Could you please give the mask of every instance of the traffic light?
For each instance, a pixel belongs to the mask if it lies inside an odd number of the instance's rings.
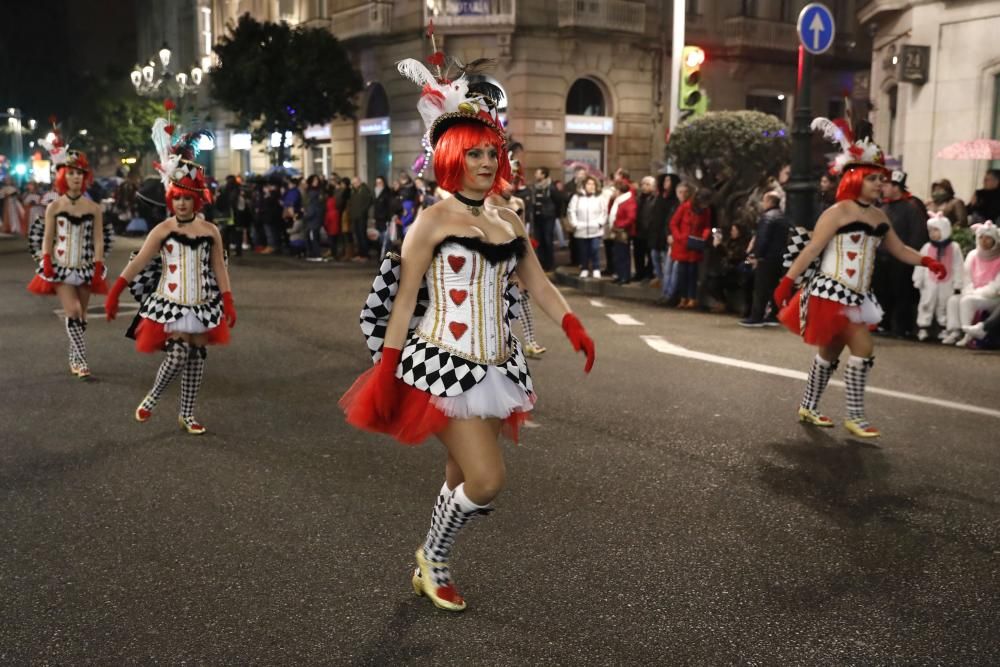
[[[704,50],[696,46],[685,46],[682,53],[680,72],[679,108],[683,111],[691,112],[686,115],[699,115],[707,111],[708,101],[707,94],[701,86],[701,68],[706,59]]]

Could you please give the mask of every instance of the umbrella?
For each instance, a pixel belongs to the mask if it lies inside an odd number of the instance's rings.
[[[958,160],[989,160],[1000,159],[1000,141],[989,139],[977,139],[970,141],[965,141],[952,144],[939,151],[936,157],[941,159]]]

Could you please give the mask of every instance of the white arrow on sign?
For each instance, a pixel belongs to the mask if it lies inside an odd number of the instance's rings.
[[[808,30],[812,31],[813,45],[813,50],[819,50],[820,46],[820,38],[824,29],[824,25],[820,13],[816,12]]]

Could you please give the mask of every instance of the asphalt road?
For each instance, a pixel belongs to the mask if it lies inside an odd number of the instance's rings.
[[[444,467],[440,444],[409,448],[346,427],[335,401],[369,362],[356,321],[374,269],[349,265],[309,265],[282,258],[235,258],[231,269],[239,318],[230,347],[210,350],[197,416],[210,430],[200,438],[181,433],[173,417],[179,386],[172,385],[149,424],[133,422],[132,411],[151,383],[160,358],[137,354],[123,335],[128,316],[109,324],[92,314],[88,338],[94,382],[75,381],[66,371],[66,340],[53,302],[25,292],[32,268],[20,242],[2,240],[0,252],[0,664],[660,665],[1000,665],[1000,412],[1000,355],[880,339],[871,385],[908,396],[869,395],[869,416],[886,434],[877,442],[859,442],[840,427],[822,432],[798,425],[793,417],[803,384],[796,379],[718,362],[730,359],[804,372],[813,353],[787,331],[740,329],[731,317],[672,311],[566,293],[596,342],[599,360],[588,377],[557,326],[539,315],[539,339],[550,351],[531,365],[539,395],[535,428],[525,430],[522,445],[507,447],[508,484],[493,515],[462,533],[452,566],[471,608],[459,616],[436,610],[409,590],[412,550],[422,540]],[[723,358],[707,360],[659,352],[643,336]],[[836,419],[843,419],[843,389],[831,387],[822,407]],[[630,315],[640,325],[619,325],[607,315]],[[120,248],[108,263],[117,272],[126,254]],[[936,399],[987,409],[971,413]]]

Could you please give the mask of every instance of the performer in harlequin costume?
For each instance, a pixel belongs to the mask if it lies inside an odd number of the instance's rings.
[[[883,313],[870,288],[876,249],[881,246],[900,261],[916,266],[923,266],[941,278],[947,274],[945,267],[935,259],[921,255],[904,244],[892,229],[884,212],[874,206],[887,175],[882,151],[866,137],[855,141],[848,126],[817,117],[811,125],[842,148],[830,170],[841,177],[835,204],[821,215],[808,243],[791,265],[774,293],[775,303],[782,307],[779,318],[782,323],[818,349],[808,376],[806,389],[798,411],[799,421],[822,427],[833,427],[833,420],[819,412],[819,401],[837,365],[842,349],[850,349],[845,375],[847,418],[844,425],[853,435],[864,438],[878,437],[881,432],[869,422],[865,413],[864,394],[868,376],[874,362],[874,345],[870,331],[880,322]],[[799,277],[804,277],[800,290],[792,298]]]
[[[159,368],[152,388],[135,410],[135,419],[141,423],[149,420],[163,392],[176,377],[181,376],[180,408],[178,420],[182,428],[195,436],[207,431],[194,417],[195,402],[202,380],[207,356],[206,345],[227,344],[236,316],[220,231],[199,214],[203,205],[210,201],[201,166],[194,162],[199,138],[207,132],[193,132],[172,143],[168,123],[161,117],[153,127],[153,139],[161,161],[156,164],[166,189],[166,204],[172,215],[151,230],[142,247],[121,273],[108,294],[104,309],[109,320],[116,318],[120,293],[128,286],[141,304],[136,321],[129,333],[135,339],[137,351],[149,353],[164,351],[165,357]]]
[[[502,432],[514,439],[537,398],[520,344],[511,332],[510,319],[516,315],[517,294],[509,284],[515,274],[545,313],[559,322],[575,349],[586,353],[586,373],[595,362],[594,344],[561,295],[547,279],[528,242],[523,223],[506,207],[484,205],[486,197],[500,193],[511,172],[494,100],[488,87],[470,86],[464,72],[456,78],[433,74],[419,62],[411,59],[399,63],[400,72],[424,88],[417,107],[427,127],[424,144],[432,150],[435,178],[452,196],[420,212],[404,239],[401,259],[386,258],[362,315],[362,326],[375,362],[374,368],[362,374],[340,401],[350,424],[362,429],[388,434],[405,444],[417,444],[434,434],[446,448],[445,479],[434,504],[430,527],[421,546],[416,550],[412,586],[417,595],[425,595],[439,608],[459,612],[467,606],[452,579],[449,562],[454,540],[469,520],[488,514],[505,481],[499,436]]]
[[[91,293],[105,294],[108,290],[105,281],[104,257],[106,249],[105,231],[101,206],[83,196],[93,179],[93,173],[84,153],[64,145],[58,134],[52,142],[42,141],[56,169],[54,188],[59,197],[46,207],[44,221],[36,221],[29,230],[29,249],[40,263],[35,276],[28,285],[28,290],[36,294],[58,296],[65,315],[65,328],[69,341],[69,372],[83,380],[91,376],[87,360],[85,333],[87,326],[87,309]]]

